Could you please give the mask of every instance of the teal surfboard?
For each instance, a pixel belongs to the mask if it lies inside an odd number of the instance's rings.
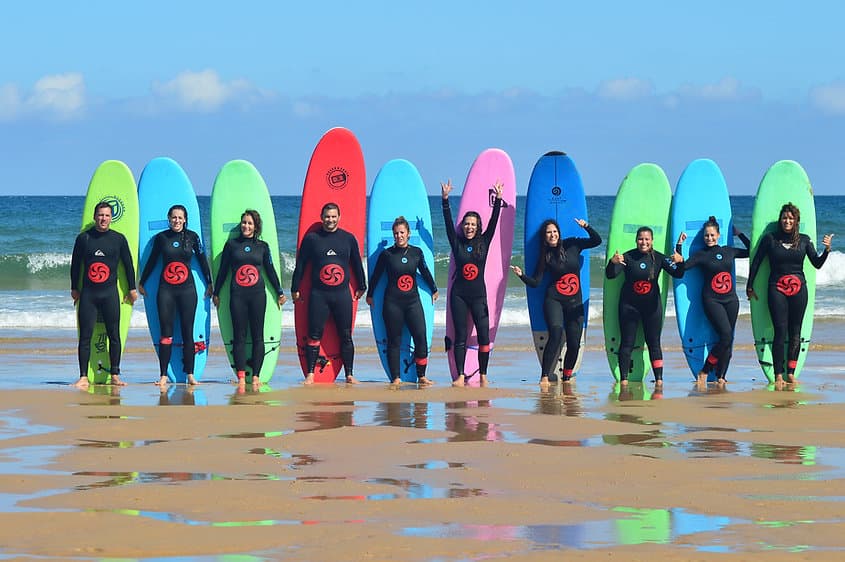
[[[122,234],[126,237],[133,260],[133,265],[137,273],[138,262],[139,207],[136,184],[132,173],[124,163],[116,160],[109,160],[100,164],[93,174],[89,184],[82,214],[82,232],[94,226],[93,215],[95,206],[102,201],[106,201],[111,205],[113,217],[110,228]],[[95,326],[91,342],[91,352],[88,372],[89,382],[96,384],[104,384],[110,380],[110,367],[108,339],[104,324],[98,320]],[[120,303],[120,336],[122,349],[124,349],[129,330],[133,306],[123,302],[129,291],[128,281],[124,267],[120,263],[118,273],[118,294]]]
[[[672,195],[668,180],[662,169],[655,164],[645,163],[634,167],[623,180],[618,190],[612,212],[607,247],[607,261],[618,250],[620,254],[636,247],[636,230],[642,226],[650,226],[654,232],[653,246],[655,250],[666,253],[669,246],[668,233],[669,215]],[[618,353],[621,335],[618,308],[621,290],[624,282],[624,274],[612,279],[603,278],[603,322],[606,353],[611,373],[616,380],[620,379]],[[632,367],[627,379],[631,382],[641,382],[651,367],[641,326],[637,332],[632,358]],[[667,273],[661,272],[658,281],[664,311],[667,297]]]
[[[733,246],[733,226],[731,206],[727,185],[719,167],[710,159],[697,159],[689,164],[680,177],[672,200],[669,243],[673,245],[683,231],[688,236],[682,246],[681,254],[686,259],[704,248],[703,225],[713,215],[719,224],[720,235],[719,244],[725,246]],[[685,271],[683,278],[672,278],[674,302],[679,333],[685,357],[694,379],[700,371],[710,350],[718,341],[718,336],[706,316],[701,295],[705,280],[700,267]],[[731,283],[736,284],[735,273],[731,274]],[[708,380],[715,381],[715,374],[711,372]]]
[[[212,276],[216,278],[224,245],[231,238],[237,238],[240,234],[240,217],[246,209],[258,210],[262,220],[261,239],[267,243],[279,276],[279,246],[274,211],[266,185],[258,170],[249,162],[242,160],[233,160],[224,165],[215,179],[211,200],[211,242]],[[258,375],[261,382],[268,382],[272,377],[278,358],[281,336],[281,310],[277,304],[278,297],[269,283],[265,283],[267,295],[264,323],[265,357],[262,369]],[[231,316],[229,308],[231,275],[228,275],[219,293],[220,301],[217,310],[220,332],[230,363],[234,369],[232,351],[233,333]],[[248,332],[246,344],[246,356],[251,357],[252,339]],[[247,377],[251,378],[254,374],[248,366]]]
[[[800,211],[800,232],[807,235],[816,244],[816,218],[813,191],[807,174],[797,162],[784,160],[777,162],[768,169],[758,188],[752,215],[752,220],[750,260],[754,259],[760,239],[767,233],[775,231],[778,227],[778,222],[781,206],[791,201]],[[770,269],[769,260],[765,259],[759,269],[753,287],[758,298],[750,301],[755,348],[761,368],[770,382],[775,382],[772,362],[772,343],[774,332],[768,307],[768,284]],[[800,351],[794,377],[798,377],[806,359],[812,333],[815,302],[816,270],[809,261],[805,260],[803,268],[807,286],[808,301],[802,324]]]
[[[434,275],[434,248],[432,219],[425,185],[417,169],[408,160],[394,159],[384,165],[374,181],[369,200],[367,226],[367,253],[368,275],[372,275],[377,259],[383,250],[394,245],[392,226],[396,217],[404,215],[410,226],[410,237],[409,244],[421,248],[426,264]],[[373,305],[370,309],[374,335],[381,362],[389,380],[390,375],[387,363],[387,331],[382,317],[387,278],[384,274],[373,291]],[[406,326],[403,330],[400,352],[400,378],[406,382],[417,382],[414,359],[414,344]],[[431,290],[417,272],[416,279],[426,323],[427,346],[430,350],[433,333],[434,309]]]
[[[164,157],[152,159],[143,170],[138,185],[140,212],[140,263],[139,276],[146,266],[152,249],[154,236],[170,227],[167,215],[170,206],[178,204],[183,205],[187,211],[187,228],[197,233],[203,246],[205,245],[198,203],[192,184],[183,169],[174,160]],[[205,297],[207,285],[198,259],[195,255],[191,262],[191,272],[196,290],[198,303],[193,324],[193,341],[187,343],[195,348],[194,378],[201,380],[208,356],[210,325],[210,299]],[[158,350],[161,333],[157,303],[157,298],[161,276],[162,265],[160,258],[144,286],[146,294],[144,298],[146,314],[153,345]],[[173,329],[173,351],[167,375],[173,383],[186,383],[186,375],[183,371],[183,344],[181,330],[181,319],[177,314]]]

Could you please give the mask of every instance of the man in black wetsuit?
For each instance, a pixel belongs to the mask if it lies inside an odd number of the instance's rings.
[[[89,387],[88,366],[90,358],[91,341],[98,314],[102,317],[108,335],[111,385],[126,385],[119,377],[121,353],[120,326],[120,305],[117,287],[119,263],[123,263],[130,290],[123,301],[133,304],[137,299],[134,268],[128,242],[122,234],[111,230],[112,209],[108,202],[99,202],[94,209],[94,226],[78,235],[75,242],[71,262],[71,297],[78,306],[79,341],[78,354],[80,377],[75,386],[83,389]]]
[[[366,282],[358,242],[352,234],[339,228],[340,210],[336,203],[327,203],[321,210],[322,228],[305,236],[297,254],[296,264],[292,279],[291,291],[294,301],[300,300],[299,288],[306,266],[310,263],[312,267],[310,299],[308,309],[308,335],[305,352],[307,372],[304,384],[314,383],[314,371],[319,354],[319,348],[325,324],[330,314],[334,319],[340,342],[340,351],[347,383],[358,383],[353,375],[354,347],[352,336],[352,297],[349,286],[350,273],[355,276],[358,285],[353,298],[358,299],[366,293]]]

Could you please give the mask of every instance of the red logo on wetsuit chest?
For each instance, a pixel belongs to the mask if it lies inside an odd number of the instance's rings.
[[[107,281],[110,275],[110,268],[104,263],[98,262],[90,265],[87,274],[88,278],[91,282],[99,284]]]
[[[791,297],[798,293],[802,287],[801,279],[796,275],[782,275],[777,281],[776,288],[779,292],[786,296]]]
[[[479,272],[478,267],[474,264],[467,264],[463,266],[462,271],[463,278],[468,281],[471,281],[477,278]]]
[[[731,274],[728,272],[720,272],[711,279],[711,288],[714,293],[722,295],[731,292],[733,285],[733,280]]]
[[[253,265],[243,265],[237,269],[234,279],[237,285],[241,287],[250,287],[256,285],[260,276],[258,269]]]
[[[412,276],[407,274],[401,276],[397,281],[397,288],[403,292],[408,292],[413,288],[414,284],[414,280]]]
[[[568,273],[560,277],[556,282],[555,287],[558,293],[564,296],[572,296],[577,294],[580,288],[580,282],[578,276],[572,273]]]
[[[336,264],[328,264],[321,269],[319,276],[320,281],[325,285],[334,287],[343,283],[345,279],[345,273],[342,267]]]
[[[640,295],[646,295],[650,293],[652,289],[652,282],[647,280],[636,281],[633,285],[633,290],[635,294]]]
[[[165,268],[163,275],[164,280],[169,284],[174,285],[184,284],[188,277],[188,268],[183,262],[169,262]]]

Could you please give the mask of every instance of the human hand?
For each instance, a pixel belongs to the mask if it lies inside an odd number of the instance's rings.
[[[510,268],[518,277],[520,277],[524,274],[519,266],[511,265]]]
[[[443,199],[448,199],[450,193],[453,187],[451,183],[451,179],[447,179],[446,183],[441,182],[441,194]]]

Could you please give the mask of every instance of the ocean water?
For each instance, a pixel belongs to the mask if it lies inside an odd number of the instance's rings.
[[[0,196],[0,329],[22,330],[75,329],[75,315],[69,293],[69,273],[72,244],[79,230],[84,196],[52,196],[48,197]],[[845,232],[834,238],[834,251],[817,276],[816,318],[819,322],[845,320],[845,253],[835,247],[845,242]],[[296,236],[300,198],[293,196],[273,196],[279,239],[282,283],[287,291],[294,265]],[[449,252],[441,213],[439,195],[430,198],[434,225],[435,247],[435,277],[444,297],[447,278]],[[837,232],[845,222],[845,196],[816,197],[818,234]],[[523,283],[511,275],[502,318],[502,325],[527,326],[529,322]],[[602,304],[601,288],[607,248],[603,245],[591,251],[590,317],[596,327],[600,323]],[[589,223],[606,239],[614,197],[610,196],[588,196]],[[749,234],[754,197],[732,197],[735,225]],[[518,197],[516,229],[512,263],[524,266],[522,245],[525,197]],[[141,298],[133,311],[132,327],[146,327],[144,304]],[[210,197],[200,197],[203,229],[208,237]],[[445,326],[446,298],[441,298],[436,304],[435,324]],[[371,323],[368,308],[362,299],[356,322],[362,327]],[[737,264],[738,283],[742,288],[748,271],[748,260],[739,260]],[[283,326],[293,327],[292,307],[283,315]],[[741,299],[741,315],[749,315],[748,304]],[[670,296],[667,315],[675,315]],[[452,208],[458,209],[458,197],[452,197]],[[189,225],[195,229],[195,224],[189,216]]]

